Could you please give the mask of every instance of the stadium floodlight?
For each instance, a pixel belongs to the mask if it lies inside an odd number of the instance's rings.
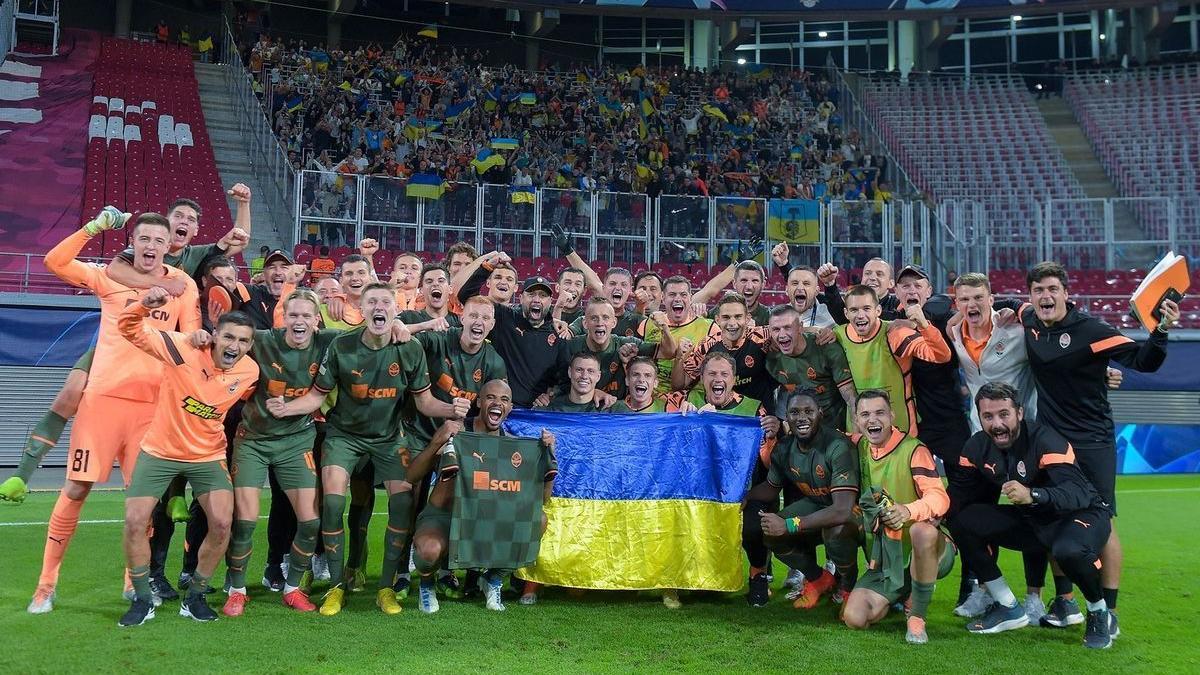
[[[737,64],[740,65],[745,65],[746,63],[746,59],[741,57],[740,56],[737,60]]]
[[[828,36],[828,32],[823,30],[818,32],[818,37],[821,38],[827,38]]]
[[[1011,17],[1013,22],[1019,22],[1024,18],[1020,15],[1014,15]]]
[[[1107,37],[1105,33],[1101,33],[1099,36],[1099,40],[1103,41],[1107,39]]]
[[[1043,89],[1043,85],[1041,83],[1037,83],[1036,85],[1035,83],[1035,89],[1039,91],[1040,91]]]

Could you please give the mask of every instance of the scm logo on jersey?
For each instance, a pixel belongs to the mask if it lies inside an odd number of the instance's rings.
[[[206,420],[211,420],[220,419],[222,415],[216,408],[200,401],[188,395],[182,402],[182,406],[185,411],[196,416]]]
[[[472,486],[474,490],[483,491],[521,492],[521,482],[518,480],[496,480],[490,478],[490,473],[486,471],[475,471],[472,476]]]
[[[351,387],[351,396],[357,399],[375,399],[396,398],[398,389],[394,387],[372,388],[365,384],[353,384]]]

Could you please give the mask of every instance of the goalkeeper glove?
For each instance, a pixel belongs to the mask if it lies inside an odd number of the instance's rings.
[[[572,244],[572,238],[565,232],[560,224],[556,223],[551,223],[551,229],[554,236],[554,240],[558,248],[559,256],[564,258],[574,252]]]
[[[113,206],[105,206],[95,218],[84,225],[83,229],[88,235],[93,237],[107,230],[122,229],[132,214],[122,212],[117,208]]]

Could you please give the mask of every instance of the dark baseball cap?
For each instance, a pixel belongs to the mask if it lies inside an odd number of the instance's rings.
[[[553,293],[551,282],[546,278],[542,276],[534,276],[525,281],[522,288],[523,292],[529,292],[537,288],[541,288],[545,290],[548,295]]]
[[[923,267],[919,265],[910,264],[902,268],[896,276],[897,281],[905,275],[908,274],[912,274],[926,280],[930,279],[929,275]]]
[[[264,266],[268,265],[277,260],[282,260],[286,265],[293,265],[293,260],[286,252],[281,249],[274,249],[267,254],[264,259]]]

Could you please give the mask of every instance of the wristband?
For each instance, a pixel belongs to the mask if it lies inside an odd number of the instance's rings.
[[[793,534],[799,533],[802,530],[801,517],[794,517],[785,520],[785,527],[788,533]]]

